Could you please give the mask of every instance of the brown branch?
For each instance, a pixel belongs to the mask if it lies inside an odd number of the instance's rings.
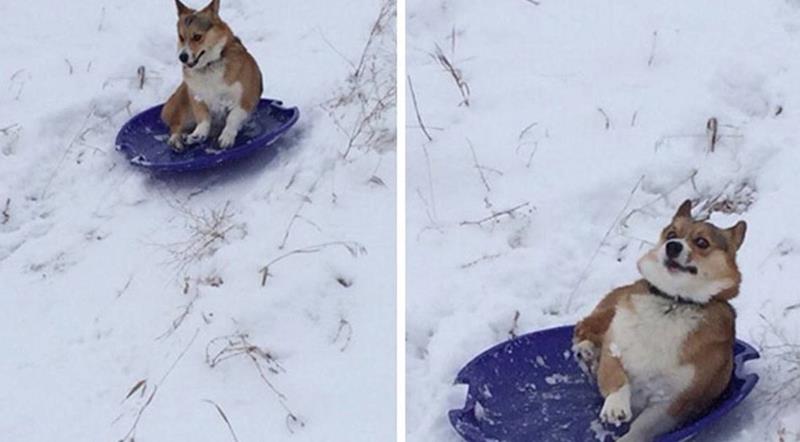
[[[411,78],[411,75],[407,76],[407,80],[409,87],[410,95],[411,93],[412,102],[415,112],[417,120],[423,133],[429,141],[434,141],[427,129],[421,117],[418,105],[417,99]]]
[[[459,224],[462,226],[469,225],[477,225],[479,226],[486,222],[491,221],[503,216],[508,216],[513,218],[514,212],[524,207],[529,206],[530,202],[526,202],[505,210],[493,214],[487,217],[474,221],[463,221]]]

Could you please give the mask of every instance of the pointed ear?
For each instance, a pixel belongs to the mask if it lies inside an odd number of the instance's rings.
[[[188,15],[186,14],[190,14],[194,11],[192,9],[188,7],[179,0],[175,0],[176,5],[179,16]]]
[[[741,246],[744,240],[747,228],[747,224],[743,221],[739,221],[737,224],[732,227],[725,230],[731,239],[732,243],[735,247],[737,251]]]
[[[687,199],[682,203],[673,217],[673,220],[680,217],[686,217],[691,218],[691,212],[692,204],[691,200]]]
[[[212,0],[208,5],[201,10],[201,12],[210,12],[215,16],[219,16],[220,0]]]

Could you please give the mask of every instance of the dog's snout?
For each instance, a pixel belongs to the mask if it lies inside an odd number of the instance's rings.
[[[189,57],[187,53],[185,52],[181,52],[179,55],[179,59],[182,63],[186,63],[188,61]]]
[[[678,257],[682,251],[683,247],[681,243],[677,241],[668,241],[665,247],[666,254],[670,259],[674,259]]]

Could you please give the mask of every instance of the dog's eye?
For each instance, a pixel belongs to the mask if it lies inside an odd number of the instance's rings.
[[[695,243],[699,248],[704,249],[708,248],[709,246],[709,241],[704,238],[700,237],[695,239]]]
[[[671,231],[667,233],[666,238],[668,240],[672,239],[677,238],[677,234],[675,231]]]
[[[192,36],[192,40],[196,42],[198,42],[204,37],[200,34],[195,34]]]
[[[179,40],[182,44],[183,43],[185,42],[185,38],[183,36],[179,36]]]

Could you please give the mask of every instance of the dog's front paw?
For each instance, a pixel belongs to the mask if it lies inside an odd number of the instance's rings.
[[[184,140],[187,145],[190,145],[203,142],[207,139],[210,129],[210,124],[206,122],[201,122],[203,123],[198,124],[195,129],[192,133],[185,136]]]
[[[606,398],[600,413],[600,421],[618,426],[632,419],[632,415],[630,401],[630,387],[626,385],[613,393],[609,394]]]
[[[235,141],[237,133],[236,131],[228,130],[228,128],[225,128],[220,135],[218,139],[219,146],[224,149],[229,147],[233,145]]]
[[[598,365],[600,352],[596,345],[587,339],[574,344],[572,347],[572,351],[576,360],[578,361],[582,369],[589,374],[595,374]]]
[[[168,140],[168,143],[174,151],[179,152],[184,151],[184,145],[182,136],[178,133],[171,134]]]

